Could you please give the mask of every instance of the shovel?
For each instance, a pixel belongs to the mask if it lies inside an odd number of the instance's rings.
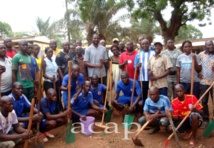
[[[73,143],[75,141],[75,137],[74,133],[71,132],[72,127],[72,123],[70,119],[72,117],[68,116],[68,120],[67,127],[65,133],[66,131],[66,136],[65,138],[66,144]],[[71,75],[72,65],[72,61],[68,61],[68,87],[67,85],[68,91],[68,104],[67,108],[69,109],[71,104],[70,105],[71,90]]]
[[[132,123],[134,119],[134,116],[132,115],[126,114],[124,118],[124,123],[123,121],[124,125],[123,123],[123,128],[126,129],[130,130],[132,126],[131,122]],[[134,80],[132,88],[132,92],[131,101],[130,105],[134,104],[133,103],[134,94],[135,90],[136,76],[137,68],[135,68],[134,75]]]
[[[142,146],[143,147],[144,146],[140,139],[138,139],[139,134],[142,132],[151,121],[152,120],[148,120],[141,128],[141,130],[140,128],[137,132],[132,138],[133,143],[138,146]],[[158,111],[154,114],[159,114],[159,109]]]
[[[211,134],[213,129],[214,129],[214,118],[211,122],[210,121],[204,131],[203,136],[204,137],[208,138]],[[212,98],[213,108],[213,117],[214,115],[214,98]],[[213,96],[211,97],[214,97],[214,90],[213,92]]]
[[[30,112],[28,124],[27,132],[29,132],[31,129],[33,118],[33,114],[35,103],[35,99],[33,98],[31,102]],[[24,148],[28,148],[28,141],[30,140],[26,139],[24,144]]]
[[[209,91],[213,86],[214,85],[214,81],[211,85],[204,93],[195,104],[194,107],[198,104]],[[188,117],[191,112],[189,112],[183,119],[177,127],[176,130],[177,131]],[[171,138],[172,138],[174,134],[173,133],[165,140],[164,145],[164,147],[167,148],[168,147],[168,143]]]
[[[95,126],[100,127],[98,128],[105,129],[109,127],[105,125],[104,124],[105,112],[103,112],[101,123],[95,123]],[[107,91],[109,87],[110,77],[110,75],[107,79],[107,83],[106,92],[104,104],[104,108],[106,108],[107,100],[107,96],[108,92]],[[108,73],[110,73],[109,71]]]

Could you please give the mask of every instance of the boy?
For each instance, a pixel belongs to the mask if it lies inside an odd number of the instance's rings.
[[[72,73],[70,77],[71,77],[71,98],[69,98],[68,97],[68,87],[67,89],[68,81],[68,76],[69,78],[68,74],[64,76],[62,83],[61,90],[63,90],[63,98],[64,108],[67,108],[67,105],[70,100],[74,94],[80,89],[81,89],[81,88],[84,83],[84,78],[83,74],[79,73],[80,69],[79,66],[74,64],[73,66],[72,64]],[[69,101],[67,100],[69,99]]]
[[[98,84],[99,80],[98,76],[97,75],[93,75],[91,81],[92,79],[92,84],[90,90],[93,96],[93,100],[95,104],[101,107],[103,107],[103,105],[102,105],[104,101],[105,100],[104,95],[106,92],[106,86],[103,84]]]
[[[41,111],[44,116],[44,118],[41,124],[41,129],[44,143],[45,142],[49,141],[48,140],[46,136],[51,137],[49,138],[54,138],[54,135],[48,130],[55,128],[64,124],[66,124],[67,120],[67,116],[71,114],[71,109],[67,109],[66,111],[62,112],[60,110],[59,104],[57,100],[57,96],[56,92],[53,88],[49,88],[47,92],[47,97],[40,100]]]
[[[170,60],[166,55],[162,54],[161,55],[161,51],[163,47],[161,43],[160,42],[156,42],[154,45],[155,50],[155,54],[149,59],[148,68],[149,70],[150,68],[149,77],[150,75],[150,79],[153,83],[153,87],[154,86],[158,87],[159,91],[159,93],[165,96],[167,96],[167,89],[168,85],[167,81],[167,77],[170,71],[170,69],[172,66],[172,64]]]
[[[169,98],[165,96],[161,95],[159,95],[159,89],[156,87],[151,87],[149,90],[149,94],[150,98],[147,98],[143,109],[144,111],[144,117],[143,115],[140,119],[139,117],[139,122],[142,126],[145,122],[146,124],[146,121],[151,120],[150,124],[149,125],[153,128],[150,134],[152,134],[157,132],[160,130],[160,126],[164,126],[166,127],[169,123],[168,119],[166,115],[166,111],[168,108],[171,112],[172,110],[172,108],[170,104]],[[156,114],[154,114],[158,111],[160,113]]]
[[[190,112],[191,112],[189,116],[178,130],[181,133],[187,132],[186,133],[183,137],[185,139],[191,138],[190,139],[190,143],[188,144],[192,147],[196,146],[195,145],[195,140],[197,132],[197,130],[202,124],[202,116],[200,115],[203,115],[202,105],[200,103],[193,107],[197,101],[197,99],[194,95],[190,95],[184,94],[184,86],[181,84],[177,84],[175,87],[175,92],[177,96],[172,102],[173,114],[173,118],[175,122],[175,127],[177,127],[183,118]]]
[[[13,102],[11,98],[7,96],[3,96],[0,100],[0,139],[1,139],[0,143],[0,147],[3,148],[13,148],[15,145],[15,140],[23,139],[27,139],[31,137],[32,135],[32,131],[26,132],[26,129],[22,128],[18,123],[17,117],[15,112],[13,109]],[[10,131],[13,126],[13,130],[17,133],[13,134],[9,134],[12,132]]]
[[[22,125],[26,128],[27,128],[29,119],[29,114],[26,114],[26,110],[29,110],[31,105],[31,104],[27,99],[25,95],[23,93],[23,85],[19,82],[14,82],[12,86],[12,93],[8,96],[12,98],[13,104],[14,109],[18,118],[18,121],[21,122],[21,126]],[[38,115],[37,113],[38,111],[35,107],[34,109],[34,113],[36,113],[33,117],[33,125],[37,125],[36,124],[37,121],[41,122],[43,118],[42,115]]]
[[[100,116],[102,112],[106,112],[107,110],[105,108],[101,108],[97,106],[93,103],[93,97],[91,91],[90,93],[91,82],[86,80],[83,86],[83,90],[74,95],[74,96],[71,100],[71,107],[72,111],[75,115],[73,117],[74,120],[79,120],[77,119],[79,115],[79,117],[84,119],[86,115],[87,116],[91,116],[98,117]]]
[[[118,110],[120,110],[120,111],[124,109],[124,105],[126,104],[130,104],[131,101],[132,89],[134,81],[133,79],[129,78],[129,76],[127,72],[123,71],[121,75],[121,79],[117,84],[117,88],[115,97],[112,101],[112,105]],[[138,83],[137,81],[135,84],[135,91],[133,100],[133,104],[129,106],[129,111],[132,112],[135,110],[136,110],[136,106],[138,106],[138,109],[141,109],[143,104],[142,100],[140,100],[142,97],[142,92]],[[122,91],[124,95],[123,96],[119,96],[120,92],[121,91]]]

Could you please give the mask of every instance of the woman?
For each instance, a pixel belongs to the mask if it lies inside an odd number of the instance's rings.
[[[200,73],[202,69],[201,62],[200,58],[196,54],[192,53],[192,45],[191,41],[187,40],[185,41],[184,41],[182,45],[182,49],[184,53],[178,56],[176,63],[177,71],[177,84],[179,83],[183,85],[185,89],[185,93],[188,94],[190,94],[191,86],[191,79],[192,63],[194,60],[194,80],[193,93],[199,100],[200,91],[200,87],[198,74]]]
[[[50,88],[54,88],[54,86],[53,82],[55,82],[55,86],[57,86],[56,81],[57,83],[58,77],[58,72],[57,74],[58,67],[55,61],[53,59],[52,61],[53,52],[52,48],[48,47],[45,49],[46,57],[43,61],[42,64],[43,73],[44,81],[44,89],[47,96],[47,90]]]
[[[111,50],[113,54],[114,55],[110,57],[110,59],[112,62],[112,67],[113,77],[115,91],[116,89],[117,83],[120,79],[120,75],[119,60],[119,47],[117,45],[113,45],[112,47],[111,45]]]

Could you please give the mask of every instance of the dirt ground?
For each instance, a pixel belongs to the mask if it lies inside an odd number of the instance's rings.
[[[75,135],[75,142],[70,144],[66,144],[65,141],[65,132],[66,126],[62,126],[58,128],[53,130],[54,135],[55,133],[55,138],[53,139],[49,139],[49,141],[44,144],[45,148],[101,148],[99,147],[108,148],[138,148],[133,143],[131,139],[132,136],[134,136],[134,133],[128,135],[129,140],[123,140],[124,136],[124,130],[122,127],[122,119],[123,118],[118,115],[119,114],[114,112],[111,121],[112,122],[118,123],[119,127],[118,127],[120,133],[115,133],[107,134],[105,133],[101,130],[95,127],[94,131],[101,131],[101,133],[97,134],[93,134],[90,136],[86,136],[80,133],[76,134]],[[144,145],[145,148],[163,148],[164,146],[164,142],[169,135],[165,130],[164,128],[161,128],[161,131],[152,135],[149,134],[149,131],[144,131],[139,135],[139,139],[141,140]],[[209,138],[205,138],[202,136],[204,129],[199,129],[197,136],[197,143],[196,148],[214,148],[214,144],[212,143],[214,139],[214,131]],[[179,135],[180,143],[181,141],[182,148],[184,148],[188,147],[189,140],[184,140],[182,139],[182,135]],[[174,137],[170,140],[169,144],[169,148],[176,148],[177,146]],[[137,127],[133,126],[131,130],[132,132],[136,131]],[[19,148],[23,147],[23,145],[18,145],[20,146],[16,146]]]

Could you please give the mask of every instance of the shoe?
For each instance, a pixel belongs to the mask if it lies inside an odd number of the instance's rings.
[[[201,128],[205,129],[207,126],[208,125],[208,121],[204,121],[201,126],[200,128]]]
[[[47,138],[45,133],[43,133],[41,134],[43,138],[43,142],[47,142],[48,140],[48,138]]]
[[[49,131],[45,132],[46,136],[50,138],[54,138],[55,136],[50,132],[52,131]]]
[[[159,127],[154,127],[150,133],[148,134],[153,134],[159,131],[160,131],[160,127],[158,126]]]

